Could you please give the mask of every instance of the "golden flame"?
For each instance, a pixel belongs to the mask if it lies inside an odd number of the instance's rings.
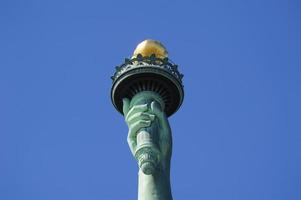
[[[168,53],[165,47],[159,41],[147,39],[138,44],[133,54],[132,58],[138,57],[136,56],[139,54],[140,54],[145,57],[146,56],[150,56],[153,54],[154,54],[159,58],[163,58],[161,59],[168,57]]]

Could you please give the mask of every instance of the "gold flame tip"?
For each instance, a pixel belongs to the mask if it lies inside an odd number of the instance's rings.
[[[136,56],[139,54],[140,54],[145,57],[146,56],[150,56],[153,54],[154,54],[159,58],[163,58],[161,59],[168,57],[168,53],[166,49],[161,42],[155,40],[147,39],[138,44],[135,50],[134,51],[132,58],[138,57]]]

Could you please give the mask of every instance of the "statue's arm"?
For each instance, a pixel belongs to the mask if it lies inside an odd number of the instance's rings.
[[[138,193],[138,200],[172,200],[171,188],[170,184],[169,175],[165,174],[167,173],[163,171],[156,171],[156,173],[149,175],[144,174],[141,169],[139,172]]]
[[[136,137],[139,130],[146,128],[154,124],[156,127],[157,132],[156,143],[158,144],[160,153],[160,161],[154,173],[149,175],[144,174],[140,168],[139,171],[138,196],[138,200],[172,200],[171,190],[170,183],[170,163],[172,147],[172,143],[171,132],[167,118],[161,108],[159,104],[155,102],[151,102],[150,104],[135,105],[130,108],[129,104],[129,100],[125,99],[123,103],[125,118],[129,128],[128,139],[128,143],[132,153],[135,157],[136,144],[137,139]]]

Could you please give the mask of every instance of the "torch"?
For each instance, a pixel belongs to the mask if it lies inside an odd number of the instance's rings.
[[[138,44],[131,59],[126,58],[123,64],[116,67],[116,71],[112,77],[113,83],[111,91],[111,99],[116,110],[123,114],[122,110],[123,106],[122,99],[126,98],[130,99],[130,106],[145,104],[150,105],[151,102],[155,102],[165,113],[167,117],[168,117],[175,113],[180,107],[183,101],[184,93],[182,82],[183,75],[178,70],[178,66],[170,60],[166,49],[160,42],[153,40],[146,40]],[[153,123],[150,127],[140,130],[137,134],[137,147],[134,153],[140,168],[145,174],[153,174],[160,160],[159,151],[157,141],[158,134],[157,133],[156,127]]]

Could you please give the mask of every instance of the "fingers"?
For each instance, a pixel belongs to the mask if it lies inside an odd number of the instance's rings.
[[[138,112],[128,117],[127,122],[129,124],[131,124],[139,120],[148,120],[153,121],[155,119],[155,115],[149,113],[143,112]]]
[[[149,120],[140,120],[131,124],[130,125],[129,129],[132,131],[129,132],[128,139],[129,140],[135,140],[136,142],[136,136],[139,130],[143,128],[149,127],[151,125],[151,121]]]
[[[163,120],[164,113],[162,111],[161,107],[159,103],[155,101],[152,101],[151,104],[151,111],[161,120]]]
[[[132,114],[134,115],[129,115],[128,120],[126,121],[129,127],[129,131],[127,140],[130,147],[131,151],[133,154],[134,155],[137,143],[136,139],[138,132],[142,129],[150,126],[155,117],[154,115],[147,113],[139,112],[137,113]]]
[[[148,107],[147,103],[142,105],[138,105],[134,106],[126,112],[125,120],[128,125],[129,129],[128,137],[127,140],[131,150],[134,155],[137,143],[136,138],[138,133],[141,129],[149,127],[154,120],[155,119],[155,115],[151,113],[148,112]],[[126,104],[127,103],[123,104],[126,105]]]
[[[127,113],[125,117],[125,118],[127,122],[129,117],[137,112],[143,112],[147,110],[148,108],[147,104],[143,104],[141,105],[137,105],[132,107]]]
[[[126,116],[129,110],[130,104],[130,102],[128,98],[124,98],[123,100],[122,98],[123,104],[123,112],[124,116]]]
[[[161,106],[158,102],[154,101],[152,102],[151,103],[151,112],[156,115],[157,119],[158,117],[159,127],[161,128],[161,132],[160,136],[162,140],[170,140],[171,136],[171,132],[169,124],[166,116],[164,112],[164,110],[163,112]]]

